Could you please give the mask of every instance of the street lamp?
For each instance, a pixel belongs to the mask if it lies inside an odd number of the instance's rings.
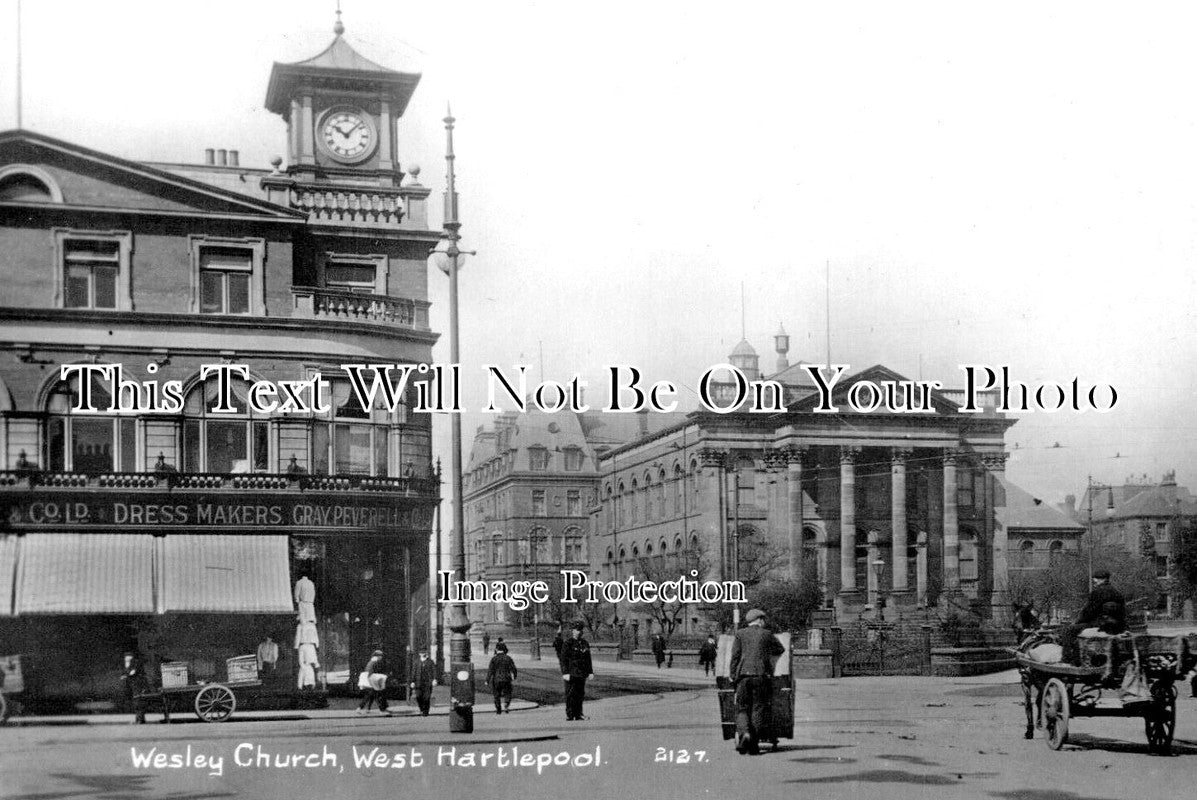
[[[470,251],[459,250],[461,224],[458,218],[458,198],[455,188],[453,133],[455,119],[449,109],[445,118],[447,175],[442,242],[432,252],[432,261],[449,277],[450,345],[450,365],[459,364],[458,275]],[[473,669],[470,660],[470,644],[468,633],[471,625],[464,602],[455,602],[451,607],[448,625],[452,633],[450,643],[451,701],[450,726],[451,732],[473,733]],[[461,415],[453,412],[450,416],[451,428],[451,469],[453,485],[453,535],[451,551],[451,568],[454,582],[465,580],[465,548]]]
[[[1095,488],[1106,488],[1108,492],[1108,499],[1106,511],[1107,518],[1112,518],[1115,510],[1112,487],[1094,483],[1091,475],[1088,476],[1087,495],[1088,510],[1087,519],[1087,562],[1088,584],[1092,587],[1093,573],[1093,553],[1095,549],[1093,521],[1093,494]]]

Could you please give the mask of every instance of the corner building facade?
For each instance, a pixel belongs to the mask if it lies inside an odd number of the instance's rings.
[[[427,256],[440,234],[427,226],[427,197],[416,169],[401,170],[397,140],[400,118],[421,76],[375,65],[351,48],[339,27],[331,46],[310,60],[272,69],[266,106],[285,121],[288,167],[242,168],[234,151],[211,151],[201,164],[139,164],[22,129],[0,133],[0,517],[0,655],[22,654],[29,699],[107,701],[120,694],[121,653],[135,647],[158,661],[186,662],[190,682],[224,680],[225,659],[255,652],[268,636],[277,644],[279,691],[350,683],[375,647],[386,650],[397,673],[411,648],[427,643],[429,536],[440,483],[432,469],[430,415],[409,411],[413,386],[397,407],[362,408],[352,393],[342,363],[427,364],[436,338],[428,323]],[[324,410],[259,414],[246,403],[250,381],[311,381],[319,376]],[[168,380],[182,383],[181,413],[110,412],[110,402],[139,394],[144,408]],[[67,364],[119,365],[125,387],[98,374],[89,382],[96,413],[79,412],[80,379],[60,377]],[[217,413],[217,384],[202,368],[244,364],[246,376],[231,379],[234,413]],[[314,589],[315,631],[302,631],[303,606]],[[299,395],[311,406],[311,386]]]

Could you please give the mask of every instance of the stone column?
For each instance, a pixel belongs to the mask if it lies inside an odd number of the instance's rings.
[[[943,591],[947,593],[958,593],[960,588],[959,549],[957,507],[957,489],[956,466],[958,454],[955,450],[947,450],[943,457]]]
[[[804,518],[802,478],[803,457],[806,447],[789,447],[784,451],[786,467],[787,506],[788,510],[787,518],[790,553],[790,580],[797,581],[802,580],[804,555],[803,549],[803,530]]]
[[[1004,452],[983,455],[983,463],[986,469],[987,513],[986,528],[990,531],[992,551],[991,566],[992,574],[991,617],[994,623],[1004,625],[1009,619],[1011,611],[1009,588],[1008,545],[1007,530],[996,520],[996,510],[999,505],[1004,506],[1004,491],[998,484],[999,480],[1004,477],[1004,467],[1007,456]]]
[[[840,529],[841,593],[852,593],[856,591],[856,575],[855,560],[856,538],[855,509],[855,479],[854,466],[860,452],[858,447],[841,446],[840,451],[841,470],[840,493]]]
[[[877,531],[870,531],[867,536],[867,554],[866,569],[867,603],[875,612],[878,619],[881,617],[879,600],[881,588],[879,571],[874,567],[874,562],[880,560],[880,537]]]
[[[894,594],[905,594],[908,590],[907,567],[907,552],[906,461],[912,453],[909,449],[894,448],[892,452],[891,469],[891,530],[892,590]]]
[[[302,98],[301,108],[299,142],[299,164],[310,165],[315,163],[314,154],[315,149],[314,138],[315,134],[313,110],[310,95]]]
[[[701,521],[699,527],[702,546],[706,548],[705,560],[714,567],[714,580],[723,581],[727,570],[728,556],[726,537],[724,533],[726,514],[723,504],[722,485],[721,477],[725,464],[726,454],[722,451],[704,447],[699,453],[701,475],[700,506],[699,513]]]

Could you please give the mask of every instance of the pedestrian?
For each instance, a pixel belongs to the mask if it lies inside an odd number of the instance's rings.
[[[583,707],[586,680],[593,672],[591,655],[588,642],[583,638],[584,625],[581,621],[573,622],[570,638],[563,641],[560,653],[560,663],[563,680],[565,684],[564,690],[567,721],[584,720]]]
[[[699,653],[699,663],[704,669],[704,676],[709,675],[710,672],[714,671],[717,652],[717,646],[714,634],[709,634],[706,641],[701,647]]]
[[[483,630],[482,635],[482,643],[484,654],[489,653],[490,640],[490,636],[489,631]]]
[[[272,680],[275,676],[276,667],[279,656],[279,647],[269,634],[259,644],[256,652],[261,678],[264,681]]]
[[[651,645],[651,648],[653,653],[657,668],[660,669],[665,660],[665,641],[662,634],[658,633],[654,635]]]
[[[418,650],[418,661],[415,666],[413,680],[409,688],[414,692],[419,709],[422,716],[428,716],[430,711],[433,689],[438,683],[438,677],[435,663],[429,657],[429,650],[425,647]],[[505,648],[505,645],[498,645]]]
[[[509,708],[512,696],[513,681],[518,677],[518,672],[514,662],[508,654],[507,644],[496,644],[496,652],[490,661],[486,683],[490,688],[493,696],[496,714],[509,713]]]
[[[561,624],[557,626],[556,634],[553,642],[553,646],[559,660],[561,657],[562,649],[564,642],[564,638]]]
[[[363,671],[359,674],[358,685],[363,692],[363,698],[357,710],[358,715],[368,714],[373,704],[377,700],[379,712],[389,715],[386,694],[386,686],[387,676],[385,669],[384,655],[382,650],[375,650]]]
[[[1041,622],[1036,613],[1032,603],[1012,603],[1013,617],[1012,627],[1015,631],[1017,640],[1020,644],[1033,632],[1041,626]]]
[[[151,694],[152,685],[144,658],[136,651],[129,651],[124,654],[124,669],[122,677],[125,687],[126,698],[135,715],[134,724],[146,724],[147,695]],[[162,703],[163,723],[169,723],[170,719],[168,702],[165,693],[161,694]]]
[[[759,751],[760,738],[769,731],[769,712],[772,695],[773,660],[784,652],[784,646],[764,625],[766,614],[759,609],[751,609],[745,616],[747,625],[736,633],[731,655],[730,676],[735,688],[737,744],[738,753],[756,755]]]

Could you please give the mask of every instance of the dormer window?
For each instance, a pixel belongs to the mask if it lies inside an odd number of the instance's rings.
[[[583,463],[583,453],[581,449],[574,447],[569,447],[564,449],[564,469],[567,471],[581,471]]]
[[[529,457],[530,469],[534,471],[547,471],[549,466],[549,453],[547,449],[542,447],[533,447],[529,449]]]

